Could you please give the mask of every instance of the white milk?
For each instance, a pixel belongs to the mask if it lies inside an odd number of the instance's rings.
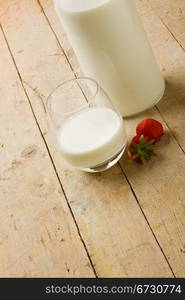
[[[54,0],[56,9],[67,33],[70,41],[80,62],[85,75],[93,78],[100,84],[109,95],[112,101],[122,114],[124,116],[133,115],[147,109],[159,101],[163,94],[164,90],[164,81],[159,70],[135,8],[133,0]]]
[[[113,110],[109,108],[98,107],[96,108],[89,108],[75,115],[71,118],[67,120],[59,130],[58,133],[58,141],[60,149],[64,158],[72,165],[78,167],[93,167],[103,163],[104,162],[120,152],[126,143],[126,138],[122,120]]]

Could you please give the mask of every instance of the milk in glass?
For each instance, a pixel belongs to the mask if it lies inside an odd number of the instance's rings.
[[[58,132],[57,137],[60,150],[64,158],[73,166],[83,168],[95,167],[111,159],[125,148],[126,142],[126,137],[123,125],[123,121],[117,113],[110,108],[102,107],[93,107],[82,111],[67,120],[61,127]]]

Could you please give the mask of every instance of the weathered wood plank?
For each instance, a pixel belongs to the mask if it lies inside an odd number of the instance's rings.
[[[137,196],[141,206],[149,221],[155,234],[159,241],[162,248],[175,272],[176,276],[185,276],[184,265],[184,254],[185,240],[184,235],[185,227],[184,194],[185,196],[184,181],[184,166],[185,162],[183,153],[173,139],[169,131],[167,131],[166,135],[158,146],[159,156],[145,167],[141,168],[132,164],[126,160],[122,160],[121,164]],[[181,48],[171,35],[158,17],[154,14],[149,6],[144,1],[137,1],[137,5],[154,51],[163,71],[169,82],[164,100],[158,106],[163,116],[172,129],[176,129],[175,133],[181,143],[185,145],[184,126],[184,120],[185,116],[182,89],[177,88],[183,84],[185,77],[184,64],[185,56]],[[66,39],[61,26],[57,19],[53,10],[51,1],[40,1],[53,29],[56,33],[59,40],[74,69],[78,73],[79,68],[78,64],[76,70],[74,55]],[[135,125],[141,119],[148,116],[161,120],[160,116],[154,108],[149,112],[129,121],[127,126],[131,135],[133,135]],[[180,121],[180,126],[177,125]]]
[[[0,75],[0,101],[1,105],[0,116],[0,218],[0,277],[35,277],[39,276],[52,277],[73,277],[75,276],[94,277],[93,271],[70,212],[48,155],[45,146],[35,122],[32,112],[6,45],[1,30],[0,33],[0,64],[1,68]]]
[[[26,82],[25,87],[28,93],[36,115],[50,149],[60,177],[64,186],[67,197],[79,226],[82,236],[86,244],[97,272],[99,276],[132,276],[141,277],[172,276],[172,273],[130,189],[122,173],[120,168],[116,166],[106,173],[94,175],[82,173],[71,168],[65,164],[54,146],[47,128],[46,121],[42,106],[39,102],[41,97],[45,99],[54,86],[65,79],[74,76],[70,69],[65,57],[59,46],[36,1],[24,0],[25,1],[8,0],[3,5],[3,10],[7,9],[8,18],[2,16],[1,21],[12,52],[15,59],[22,78]]]
[[[147,32],[157,58],[167,80],[167,87],[165,95],[163,99],[157,106],[161,116],[166,121],[167,125],[170,129],[163,138],[158,145],[159,155],[156,161],[147,165],[140,176],[135,175],[137,172],[135,167],[127,161],[122,165],[133,187],[152,228],[156,235],[169,261],[172,266],[176,265],[175,270],[176,276],[185,276],[185,262],[184,258],[185,238],[185,212],[184,208],[185,202],[185,194],[184,179],[185,161],[183,153],[181,149],[185,144],[184,121],[185,117],[184,96],[183,85],[185,78],[185,53],[158,17],[154,13],[148,5],[148,0],[137,1],[138,8],[141,14],[144,26]],[[161,120],[160,116],[153,110],[136,119],[134,121],[136,125],[138,121],[145,116],[150,116],[155,118]],[[179,142],[175,143],[171,136],[171,131],[175,138]],[[133,126],[132,120],[129,126]],[[163,6],[163,0],[160,5]],[[180,144],[179,150],[178,148],[178,143]]]
[[[155,0],[155,1],[151,0],[147,1],[145,0],[143,1],[148,2],[155,12],[161,19],[162,21],[175,38],[184,49],[185,51],[185,1],[183,0],[162,0],[164,1],[159,0]]]

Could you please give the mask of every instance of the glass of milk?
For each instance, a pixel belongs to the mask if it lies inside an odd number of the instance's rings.
[[[124,123],[120,114],[113,106],[108,96],[95,80],[88,78],[79,78],[65,81],[54,89],[49,96],[46,104],[52,123],[59,150],[64,159],[72,166],[88,172],[98,172],[103,171],[113,166],[121,157],[125,150],[127,138]]]

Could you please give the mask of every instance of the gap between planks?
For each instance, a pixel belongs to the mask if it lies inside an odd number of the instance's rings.
[[[166,255],[161,246],[152,228],[144,212],[140,203],[132,186],[129,180],[122,167],[120,163],[118,163],[124,176],[125,176],[125,178],[132,192],[139,207],[145,220],[151,231],[155,240],[161,251],[171,271],[174,277],[176,278],[175,274],[172,267],[169,262],[169,260],[168,260]]]
[[[10,54],[17,73],[22,87],[27,99],[32,113],[34,118],[40,134],[46,148],[47,153],[50,160],[54,169],[56,176],[60,186],[65,198],[67,205],[72,216],[74,222],[80,239],[83,245],[85,250],[91,266],[94,274],[97,279],[98,277],[98,275],[96,271],[91,258],[84,240],[83,240],[78,224],[76,220],[73,212],[68,200],[61,181],[59,176],[54,162],[52,157],[48,146],[41,129],[33,108],[27,92],[24,86],[23,80],[21,76],[17,65],[11,50],[9,44],[2,26],[0,22],[0,28],[2,32]]]
[[[41,9],[41,11],[45,18],[52,32],[55,37],[56,40],[64,55],[69,65],[71,70],[75,77],[76,79],[77,77],[77,75],[72,65],[65,52],[53,28],[51,25],[49,20],[45,12],[41,3],[40,4],[40,0],[36,0],[36,1]]]
[[[147,4],[151,9],[155,15],[159,18],[161,22],[171,35],[182,49],[185,53],[185,49],[184,47],[178,40],[172,32],[169,27],[163,20],[159,14],[157,14],[155,10],[150,3],[147,3]],[[141,1],[145,4],[143,0]],[[36,0],[38,1],[40,0]]]

